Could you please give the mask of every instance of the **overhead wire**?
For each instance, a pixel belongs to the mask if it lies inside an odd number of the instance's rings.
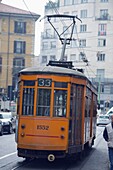
[[[35,18],[33,14],[29,9],[25,1],[26,0],[23,0],[23,2],[25,6],[35,21]]]

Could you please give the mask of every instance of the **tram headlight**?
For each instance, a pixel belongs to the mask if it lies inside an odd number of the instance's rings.
[[[25,135],[25,133],[23,131],[21,134],[21,137],[24,137]]]

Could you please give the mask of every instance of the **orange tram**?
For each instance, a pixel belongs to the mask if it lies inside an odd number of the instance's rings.
[[[18,156],[26,158],[46,158],[50,161],[53,161],[57,158],[65,158],[73,156],[76,158],[93,145],[96,134],[96,121],[97,99],[97,93],[96,89],[88,79],[82,72],[75,70],[72,66],[72,62],[54,62],[50,61],[48,65],[43,67],[33,67],[24,69],[19,72],[18,93],[17,117],[16,126],[16,137]]]

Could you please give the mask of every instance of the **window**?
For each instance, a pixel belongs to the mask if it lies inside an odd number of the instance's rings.
[[[43,42],[42,45],[42,49],[48,49],[48,42]]]
[[[67,91],[65,90],[54,90],[54,112],[53,110],[54,114],[53,112],[54,116],[55,117],[66,117],[66,110],[67,96]]]
[[[97,54],[97,61],[105,61],[105,54],[101,54],[101,52],[98,56]]]
[[[73,4],[72,3],[72,0],[64,0],[64,6],[69,5]]]
[[[104,77],[105,73],[105,70],[103,69],[97,69],[97,77],[100,78],[104,78],[105,76]]]
[[[80,32],[86,32],[87,30],[87,25],[80,25]]]
[[[50,60],[55,61],[56,60],[56,56],[55,55],[51,55],[50,58]]]
[[[47,63],[47,56],[42,56],[42,63]]]
[[[14,41],[14,53],[23,54],[25,54],[26,46],[26,42],[24,41]]]
[[[70,56],[70,60],[74,62],[75,60],[76,62],[76,54],[71,54]]]
[[[108,9],[104,9],[100,10],[100,18],[103,19],[108,19]]]
[[[98,39],[98,46],[101,47],[106,46],[106,39]]]
[[[78,4],[78,0],[72,0],[72,4]]]
[[[72,11],[72,15],[77,16],[78,15],[78,11]]]
[[[70,43],[70,45],[73,49],[73,47],[77,47],[77,40],[75,40],[73,39]]]
[[[37,100],[37,116],[50,116],[50,106],[51,94],[51,90],[49,89],[38,89],[37,97],[38,95]]]
[[[81,10],[80,14],[81,18],[87,18],[87,10]]]
[[[89,1],[87,0],[81,0],[81,3],[87,3]]]
[[[79,47],[86,47],[86,41],[87,40],[83,39],[79,41]]]
[[[107,25],[108,24],[99,24],[98,29],[98,35],[101,36],[105,36],[106,35]]]
[[[26,32],[26,22],[21,22],[15,21],[14,24],[14,29],[15,27],[14,32],[17,33],[21,33],[25,34]]]
[[[64,12],[64,15],[69,15],[69,12]]]
[[[28,116],[33,115],[34,109],[34,87],[24,87],[23,90],[23,94],[22,109],[22,115],[30,115]]]
[[[54,87],[59,88],[67,88],[68,86],[69,85],[65,82],[54,82]]]
[[[45,31],[47,39],[48,37],[49,39],[52,35],[51,34],[51,29],[46,29]]]
[[[108,2],[108,0],[100,0],[100,2],[104,2],[102,3],[107,2]]]
[[[56,48],[56,41],[54,41],[50,42],[51,46],[50,44],[51,48]]]
[[[18,67],[22,67],[22,69],[25,65],[25,59],[20,57],[17,57],[13,59],[13,66]]]
[[[17,57],[13,59],[13,75],[17,75],[20,70],[24,69],[25,65],[25,59],[20,57]]]
[[[113,94],[113,85],[111,85],[110,88],[110,94]]]
[[[80,51],[79,57],[79,61],[83,61],[86,57],[85,53],[81,52]]]

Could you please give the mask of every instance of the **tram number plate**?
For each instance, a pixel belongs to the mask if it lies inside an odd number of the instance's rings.
[[[49,126],[41,125],[37,125],[37,129],[40,130],[48,130],[49,128]]]

